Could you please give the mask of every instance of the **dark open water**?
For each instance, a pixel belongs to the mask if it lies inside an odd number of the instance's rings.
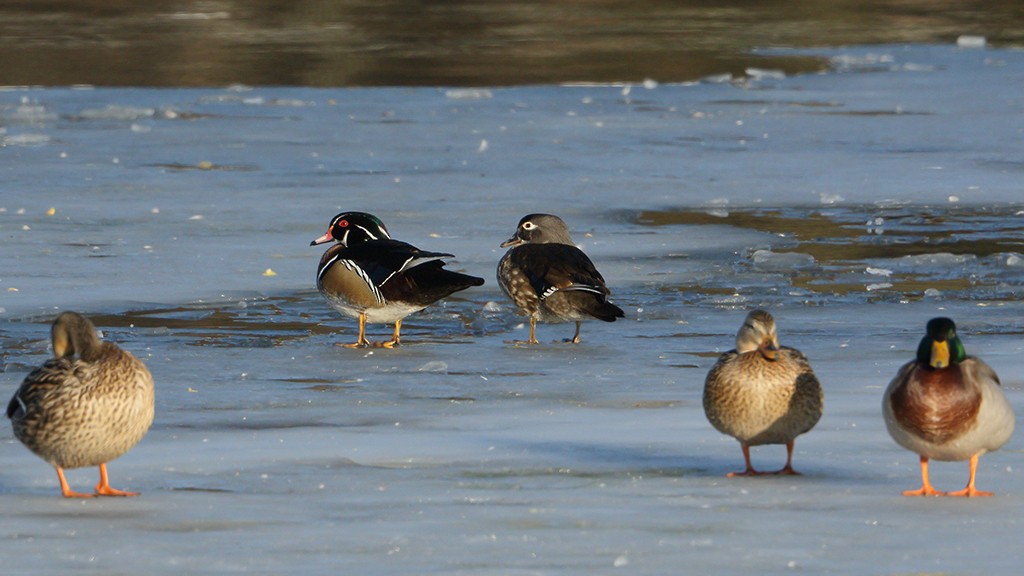
[[[0,5],[0,85],[223,86],[228,84],[314,86],[504,85],[655,80],[673,83],[721,73],[741,74],[750,65],[796,73],[823,69],[827,63],[815,58],[758,56],[754,49],[902,43],[950,43],[963,34],[984,35],[992,46],[1004,47],[1024,45],[1024,6],[1014,0],[945,2],[928,0],[719,2],[704,0],[575,1],[379,0],[183,0],[164,2],[1,0]]]

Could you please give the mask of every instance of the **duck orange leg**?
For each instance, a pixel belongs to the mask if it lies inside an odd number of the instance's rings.
[[[124,491],[112,488],[109,484],[108,474],[105,463],[99,465],[100,476],[100,480],[95,489],[97,495],[106,496],[112,496],[125,497],[138,496],[139,492],[132,492]]]
[[[975,489],[975,479],[977,466],[979,458],[979,454],[975,454],[970,458],[969,465],[969,481],[965,489],[947,493],[948,496],[975,497],[985,497],[992,496],[993,492],[981,491]]]
[[[381,347],[388,348],[392,348],[400,345],[400,332],[402,320],[400,319],[396,321],[392,340],[387,342],[381,343]]]
[[[63,497],[68,498],[92,498],[94,494],[88,494],[75,492],[71,490],[66,479],[62,468],[56,466],[55,468],[57,472]]]
[[[794,470],[792,466],[792,456],[794,448],[794,441],[786,442],[787,454],[787,460],[784,468],[775,472],[774,474],[787,475],[801,475],[801,473]]]
[[[369,341],[365,337],[365,331],[366,317],[364,312],[361,312],[359,318],[358,338],[356,342],[351,344],[342,344],[341,346],[349,348],[359,348],[366,347],[370,345]]]
[[[904,496],[941,496],[945,493],[935,490],[930,483],[928,471],[928,457],[920,456],[920,463],[922,478],[922,487],[917,490],[910,490],[902,492]]]
[[[741,442],[741,447],[745,462],[745,470],[741,472],[732,472],[727,474],[727,477],[746,476],[753,476],[762,475],[763,473],[755,470],[752,465],[750,455],[750,447],[745,443]]]

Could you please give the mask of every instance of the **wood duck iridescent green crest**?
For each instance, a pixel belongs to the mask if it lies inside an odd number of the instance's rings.
[[[919,454],[922,479],[922,488],[903,492],[908,496],[991,496],[990,492],[979,491],[974,487],[978,458],[986,452],[997,450],[1009,440],[1015,427],[1015,414],[1001,388],[998,376],[991,367],[978,358],[967,355],[951,318],[938,317],[928,321],[925,335],[920,342],[915,359],[903,365],[886,389],[883,400],[883,413],[888,432],[900,446]],[[969,482],[963,490],[946,493],[935,490],[929,481],[928,464],[930,459],[945,461],[969,460]]]
[[[334,245],[324,252],[320,260],[317,273],[317,287],[328,303],[342,314],[359,320],[358,340],[346,347],[364,347],[371,344],[365,337],[365,323],[395,323],[392,340],[378,345],[389,348],[400,344],[401,321],[408,315],[421,310],[455,292],[484,284],[484,279],[443,269],[445,258],[452,258],[453,254],[423,251],[407,243],[392,239],[382,221],[370,214],[361,212],[345,212],[335,216],[330,222],[327,233],[311,242],[310,246],[335,241]]]
[[[823,409],[823,394],[821,386],[806,357],[794,348],[779,346],[774,319],[765,310],[754,310],[748,314],[736,337],[736,348],[721,355],[707,376],[703,396],[706,417],[718,431],[736,438],[740,442],[746,466],[744,471],[728,474],[733,477],[762,474],[753,468],[750,457],[750,446],[769,444],[785,444],[787,449],[787,464],[776,474],[798,474],[791,465],[795,437],[812,429],[821,417]]]
[[[574,321],[576,325],[575,334],[568,342],[579,343],[581,320],[592,317],[608,322],[624,316],[624,311],[609,301],[610,292],[603,278],[587,255],[573,244],[566,223],[559,217],[548,214],[531,214],[521,218],[514,235],[500,246],[510,248],[500,261],[497,271],[497,278],[502,289],[518,308],[530,317],[529,344],[538,344],[535,333],[537,321],[554,322]]]
[[[100,341],[94,326],[89,320],[74,312],[64,312],[52,323],[51,332],[54,357],[29,374],[9,402],[6,415],[11,419],[15,437],[33,452],[56,469],[63,496],[88,498],[94,495],[73,492],[68,485],[63,470],[84,467],[99,466],[100,480],[95,489],[95,496],[134,496],[138,494],[115,489],[109,485],[106,463],[124,454],[142,439],[154,419],[154,384],[150,373],[142,362],[113,343]]]

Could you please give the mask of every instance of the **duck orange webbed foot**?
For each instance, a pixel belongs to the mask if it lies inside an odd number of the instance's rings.
[[[58,477],[63,498],[93,498],[95,494],[89,494],[76,492],[71,489],[66,479],[63,470],[59,467],[55,467]]]
[[[370,342],[364,339],[354,343],[344,344],[340,343],[336,344],[336,346],[355,349],[356,348],[366,348],[372,345]]]
[[[113,488],[108,485],[107,486],[97,485],[96,488],[96,496],[123,497],[130,497],[139,496],[140,493],[119,490]]]
[[[947,494],[936,490],[930,486],[922,486],[921,489],[904,491],[902,496],[943,496]]]
[[[83,499],[94,498],[96,494],[91,494],[75,492],[70,490],[62,491],[62,496],[65,498],[78,498]]]
[[[96,495],[101,496],[126,497],[138,496],[140,493],[124,491],[112,488],[109,483],[109,479],[107,469],[105,464],[101,464],[99,467],[100,475],[100,480],[95,489]]]
[[[992,492],[976,490],[972,487],[957,491],[946,493],[946,496],[957,497],[989,497],[994,496]]]

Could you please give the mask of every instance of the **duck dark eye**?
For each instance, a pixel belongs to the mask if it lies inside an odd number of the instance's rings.
[[[531,222],[527,222],[522,225],[523,229],[528,230],[535,228],[535,225]]]

